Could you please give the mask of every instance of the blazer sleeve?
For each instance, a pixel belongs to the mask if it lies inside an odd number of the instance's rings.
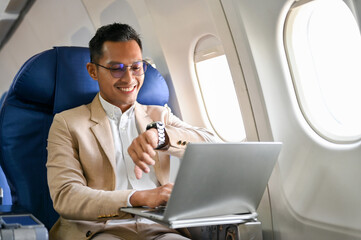
[[[177,157],[181,157],[184,153],[186,147],[188,143],[197,142],[215,142],[216,140],[212,132],[204,128],[192,126],[189,124],[181,120],[173,114],[168,106],[166,106],[166,114],[164,118],[166,132],[169,138],[169,147],[167,150],[169,154]]]
[[[120,207],[126,207],[128,196],[132,190],[119,191],[115,191],[102,182],[97,186],[88,186],[88,180],[97,176],[88,176],[84,170],[83,163],[84,159],[80,159],[79,146],[81,139],[77,139],[69,128],[67,122],[61,115],[57,114],[54,118],[52,125],[49,132],[47,151],[48,149],[47,173],[48,183],[52,200],[53,200],[54,209],[63,217],[67,219],[78,220],[106,220],[110,218],[129,218],[131,215],[120,212]],[[110,175],[112,170],[105,166],[104,169],[93,169],[99,172],[99,181],[106,181],[106,174]],[[104,174],[101,172],[108,172]]]

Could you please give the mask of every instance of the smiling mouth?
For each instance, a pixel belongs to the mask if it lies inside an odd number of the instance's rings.
[[[118,87],[116,88],[123,92],[127,93],[131,93],[132,92],[136,89],[137,85],[134,85],[134,86],[126,88],[122,87]]]

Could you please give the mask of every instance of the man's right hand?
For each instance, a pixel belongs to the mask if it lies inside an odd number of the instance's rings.
[[[147,206],[151,208],[153,208],[164,205],[168,202],[171,193],[173,188],[173,183],[168,183],[164,185],[153,189],[147,190],[137,191],[131,196],[130,200],[130,204],[135,207],[136,206]]]

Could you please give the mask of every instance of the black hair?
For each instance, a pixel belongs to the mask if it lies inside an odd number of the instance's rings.
[[[102,49],[104,42],[108,41],[119,42],[126,42],[131,40],[135,40],[138,44],[142,51],[142,44],[140,39],[140,35],[130,26],[126,24],[114,23],[112,24],[106,25],[99,28],[96,32],[95,36],[91,39],[89,43],[90,57],[91,62],[97,63],[97,61],[101,58],[103,54]]]

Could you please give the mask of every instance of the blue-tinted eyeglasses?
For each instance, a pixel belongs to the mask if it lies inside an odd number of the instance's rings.
[[[146,61],[142,60],[142,61],[135,62],[131,65],[127,65],[120,63],[114,64],[109,67],[106,67],[97,63],[91,62],[94,64],[100,67],[110,70],[112,77],[117,78],[122,78],[125,73],[127,68],[129,68],[133,76],[140,76],[144,74],[146,72],[148,63]]]

